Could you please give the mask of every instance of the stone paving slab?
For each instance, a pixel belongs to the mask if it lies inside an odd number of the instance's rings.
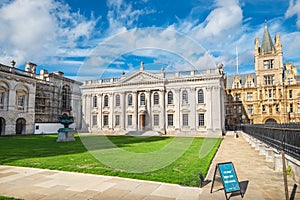
[[[87,199],[94,200],[102,199],[107,200],[121,199],[140,200],[210,200],[226,199],[220,182],[216,182],[212,193],[210,194],[211,182],[202,188],[194,187],[186,187],[174,184],[163,183],[106,176],[49,170],[9,166],[0,165],[0,195],[31,200],[58,200],[62,199],[83,200]],[[243,199],[248,200],[272,200],[280,200],[284,199],[283,177],[281,172],[276,172],[272,167],[272,163],[266,162],[264,157],[241,137],[237,139],[230,135],[226,135],[213,161],[207,176],[207,180],[212,180],[215,167],[217,163],[224,162],[233,162],[239,181],[247,184],[247,189]],[[296,183],[288,176],[289,190],[290,194],[294,184],[298,185],[295,195],[295,200],[300,200],[299,183]],[[232,200],[242,199],[239,194],[230,198]]]
[[[265,156],[259,154],[259,152],[252,147],[242,136],[241,133],[239,138],[234,138],[233,135],[229,135],[225,136],[223,141],[220,146],[219,150],[214,158],[211,166],[207,176],[207,180],[212,180],[216,164],[224,162],[233,162],[239,181],[240,182],[244,181],[248,184],[246,192],[243,199],[247,200],[250,199],[264,199],[281,200],[285,199],[284,187],[283,178],[282,172],[275,171],[272,167],[273,165],[265,161]],[[201,195],[201,199],[225,199],[225,195],[223,190],[215,191],[219,188],[214,187],[212,195],[210,192],[211,187],[211,183],[202,188],[205,189]],[[294,198],[300,200],[300,192],[299,185],[290,177],[288,177],[289,191],[291,195],[294,184],[298,185],[297,191]],[[232,200],[238,199],[242,199],[240,195],[231,197]]]

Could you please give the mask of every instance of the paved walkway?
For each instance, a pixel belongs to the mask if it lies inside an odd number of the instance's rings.
[[[197,199],[201,199],[205,200],[210,199],[225,199],[224,190],[219,190],[220,184],[216,183],[212,194],[210,193],[211,183],[207,184],[204,188],[187,187],[171,184],[136,180],[105,176],[48,170],[20,167],[6,166],[0,165],[0,195],[32,200],[85,199],[102,199],[106,200],[123,199],[149,200],[153,199],[158,200],[171,200],[180,199],[184,200]],[[262,199],[279,200],[284,199],[284,192],[282,179],[282,173],[273,171],[271,163],[264,162],[264,157],[259,155],[242,137],[235,139],[230,135],[225,137],[215,158],[207,178],[212,179],[214,170],[216,163],[231,161],[233,162],[240,182],[248,183],[247,189],[243,200],[252,199],[258,200]],[[288,178],[289,186],[289,192],[291,193],[294,183],[290,177]],[[297,189],[295,195],[295,199],[300,199],[299,189]],[[242,199],[240,196],[233,196],[229,199]]]

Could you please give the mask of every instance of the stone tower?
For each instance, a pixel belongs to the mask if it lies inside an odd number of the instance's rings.
[[[280,39],[280,35],[278,34],[275,35],[274,43],[273,43],[266,23],[265,22],[264,32],[262,40],[261,46],[259,46],[259,40],[257,36],[255,39],[254,57],[255,67],[255,71],[257,78],[257,86],[268,85],[277,85],[282,83],[283,75],[282,51],[282,45]]]

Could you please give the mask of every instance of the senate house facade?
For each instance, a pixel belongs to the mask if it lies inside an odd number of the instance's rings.
[[[127,133],[131,131],[154,131],[161,134],[183,135],[214,134],[220,136],[225,130],[224,122],[225,120],[224,106],[225,90],[225,79],[222,67],[200,71],[166,72],[162,69],[161,73],[150,73],[144,69],[144,64],[141,63],[140,70],[128,76],[123,75],[118,78],[84,81],[82,89],[83,126],[90,132],[119,133]]]

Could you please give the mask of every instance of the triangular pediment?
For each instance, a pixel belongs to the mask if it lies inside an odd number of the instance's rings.
[[[126,77],[119,82],[123,84],[126,83],[139,83],[156,82],[163,81],[163,78],[158,75],[149,73],[149,72],[142,71],[138,71],[131,75],[127,77]]]

